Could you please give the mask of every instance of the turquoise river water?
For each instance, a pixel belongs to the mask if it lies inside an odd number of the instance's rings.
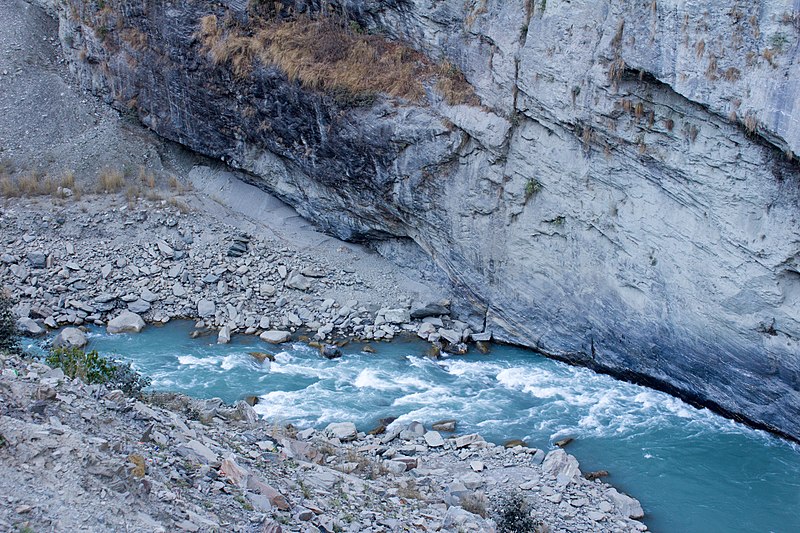
[[[92,329],[89,348],[132,362],[136,369],[152,378],[154,389],[183,392],[198,397],[219,397],[231,403],[251,394],[261,397],[255,409],[268,420],[320,427],[332,421],[354,421],[361,431],[373,428],[379,418],[391,416],[428,423],[445,418],[457,418],[459,433],[478,432],[495,443],[521,437],[533,446],[549,450],[553,441],[568,436],[576,439],[567,449],[580,460],[582,471],[609,470],[609,482],[640,500],[646,512],[645,521],[654,532],[800,532],[800,447],[689,405],[666,394],[553,361],[526,350],[495,345],[490,355],[473,354],[434,361],[425,356],[426,344],[412,340],[373,344],[378,354],[364,353],[358,343],[345,347],[342,359],[329,361],[301,342],[274,347],[250,336],[235,336],[230,345],[216,345],[216,336],[190,339],[191,323],[175,322],[159,328],[148,326],[140,335],[106,335],[102,329]],[[247,353],[254,350],[276,354],[276,362],[260,364]]]

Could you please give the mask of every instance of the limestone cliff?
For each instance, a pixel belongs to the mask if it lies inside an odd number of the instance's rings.
[[[800,439],[800,174],[793,158],[800,154],[798,48],[800,1],[722,0],[689,3],[684,0],[366,0],[264,2],[184,0],[59,0],[60,32],[67,53],[85,84],[121,109],[127,109],[159,134],[250,172],[255,182],[282,197],[329,232],[352,240],[411,239],[448,274],[474,309],[473,320],[502,340],[530,346],[556,357],[644,380]],[[300,71],[287,74],[252,47],[256,12],[274,17],[266,34],[299,17],[336,16],[349,22],[352,36],[368,31],[389,43],[405,43],[426,57],[415,59],[423,94],[359,98],[316,87]],[[463,72],[475,93],[458,105],[436,81],[437,64]],[[208,37],[228,39],[225,57]]]

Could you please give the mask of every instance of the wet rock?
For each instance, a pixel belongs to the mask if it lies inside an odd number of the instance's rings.
[[[275,361],[275,356],[272,354],[256,351],[248,352],[248,354],[257,360],[262,363],[266,360],[273,362]]]
[[[231,329],[229,325],[226,325],[219,329],[217,344],[226,344],[230,342],[231,338]]]
[[[335,345],[330,344],[326,344],[321,347],[320,351],[323,357],[328,359],[332,359],[341,358],[342,354],[341,350]]]
[[[512,439],[507,441],[506,441],[503,446],[508,449],[513,448],[519,446],[523,447],[527,447],[527,443],[524,441],[520,439]]]

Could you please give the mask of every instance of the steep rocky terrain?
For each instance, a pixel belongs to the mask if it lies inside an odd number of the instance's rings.
[[[540,531],[645,531],[640,504],[602,482],[582,478],[577,460],[560,449],[550,452],[520,447],[509,449],[487,443],[478,435],[445,436],[416,422],[376,436],[357,433],[352,423],[332,424],[322,431],[296,429],[260,420],[245,401],[229,407],[218,400],[197,400],[174,394],[154,394],[142,401],[101,385],[87,385],[37,361],[0,353],[0,490],[4,496],[0,512],[0,528],[4,531],[224,531],[278,533],[282,531],[361,532],[416,531],[495,531],[495,523],[484,516],[503,507],[503,499],[515,492],[522,495]]]
[[[344,239],[391,242],[394,250],[423,249],[450,276],[469,305],[473,328],[491,330],[497,339],[531,346],[554,356],[643,380],[800,439],[800,231],[797,223],[800,183],[794,158],[800,153],[800,132],[795,114],[799,7],[790,2],[722,0],[716,2],[555,0],[375,0],[247,2],[84,0],[56,1],[63,46],[83,84],[162,135],[250,172],[252,182],[273,191],[328,231]],[[419,77],[425,94],[406,98],[342,93],[312,83],[312,70],[331,60],[337,45],[314,57],[279,55],[269,37],[303,13],[319,13],[322,3],[327,16],[347,17],[349,35],[371,32],[388,42],[402,41],[428,57]],[[453,99],[442,83],[464,72],[475,96]],[[273,64],[302,58],[291,79]],[[391,48],[369,38],[364,47]]]

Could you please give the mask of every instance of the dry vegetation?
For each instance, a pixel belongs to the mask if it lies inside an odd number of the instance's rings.
[[[75,176],[70,170],[59,176],[54,176],[38,171],[28,171],[15,174],[13,166],[8,163],[0,164],[0,197],[8,198],[50,196],[57,198],[64,198],[69,197],[80,198],[80,190],[75,182]]]
[[[426,83],[432,82],[449,104],[463,103],[478,104],[477,98],[460,70],[447,62],[435,64],[420,53],[401,43],[391,41],[381,36],[364,34],[358,26],[331,16],[312,17],[305,15],[281,21],[258,17],[251,18],[251,22],[246,28],[228,19],[221,21],[214,14],[201,18],[198,34],[204,49],[215,64],[227,64],[236,77],[243,78],[252,73],[257,60],[261,65],[277,65],[292,81],[299,81],[305,88],[353,97],[353,102],[380,93],[410,100],[419,100],[425,96]]]

